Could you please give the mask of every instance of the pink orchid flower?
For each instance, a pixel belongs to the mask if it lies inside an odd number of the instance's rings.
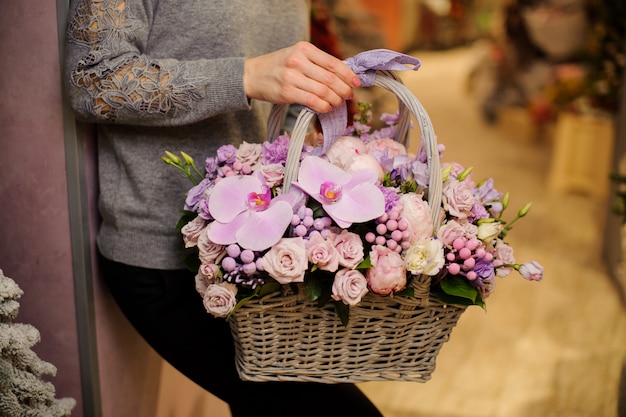
[[[210,223],[207,230],[207,237],[216,244],[227,245],[237,242],[242,248],[258,251],[265,250],[278,242],[282,237],[290,223],[293,212],[292,206],[287,198],[271,198],[271,191],[261,178],[255,175],[240,175],[222,178],[214,187],[209,199],[209,211],[215,220]]]
[[[366,169],[348,172],[319,157],[309,156],[303,159],[299,170],[298,181],[294,184],[310,196],[322,204],[325,211],[335,222],[340,228],[348,228],[353,223],[363,223],[374,219],[385,213],[385,203],[383,194],[376,184],[377,180],[377,174],[374,170]]]

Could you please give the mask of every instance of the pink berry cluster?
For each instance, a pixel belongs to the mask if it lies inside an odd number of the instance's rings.
[[[478,264],[489,263],[493,262],[493,254],[486,251],[480,240],[474,237],[472,238],[459,237],[453,241],[452,246],[446,256],[448,273],[455,275],[464,275],[470,282],[475,280],[480,276],[474,269]]]
[[[376,219],[376,226],[375,231],[371,231],[365,234],[365,239],[368,243],[382,246],[386,246],[390,249],[399,253],[403,250],[407,249],[411,246],[409,240],[410,234],[408,227],[408,222],[400,217],[402,206],[398,204],[392,207],[388,212],[386,212]]]
[[[218,169],[218,176],[227,177],[237,175],[248,175],[252,173],[252,168],[249,164],[245,164],[239,161],[232,162],[232,166],[226,165],[223,166]]]
[[[259,272],[263,271],[261,259],[256,252],[248,249],[242,249],[238,244],[231,244],[226,247],[226,254],[221,262],[221,268],[224,272],[224,280],[234,284],[240,284],[249,286],[253,288],[264,283],[262,276]]]
[[[327,216],[323,217],[314,218],[312,209],[303,205],[292,217],[291,225],[293,229],[293,234],[298,237],[306,237],[314,230],[319,231],[325,238],[330,231],[328,229],[332,222],[331,218]]]

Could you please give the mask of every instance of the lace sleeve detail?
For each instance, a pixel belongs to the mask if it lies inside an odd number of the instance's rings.
[[[199,80],[191,80],[187,78],[184,64],[173,65],[167,68],[160,62],[152,60],[141,54],[136,44],[136,33],[143,28],[144,22],[134,17],[126,0],[80,0],[68,26],[68,41],[84,47],[86,51],[70,69],[69,80],[74,86],[84,90],[89,99],[85,110],[91,114],[107,120],[115,120],[122,111],[129,110],[146,113],[168,115],[179,110],[190,110],[194,101],[201,99],[194,84]]]

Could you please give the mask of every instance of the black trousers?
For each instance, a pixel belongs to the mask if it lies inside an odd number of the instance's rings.
[[[186,270],[165,271],[134,267],[110,261],[100,256],[100,265],[104,278],[115,300],[129,321],[142,336],[162,357],[183,374],[205,389],[229,404],[233,417],[317,417],[321,416],[354,417],[382,417],[382,415],[360,390],[354,384],[324,384],[289,382],[256,383],[240,381],[234,363],[234,346],[228,323],[223,319],[214,318],[204,310],[201,299],[194,286],[194,274]]]

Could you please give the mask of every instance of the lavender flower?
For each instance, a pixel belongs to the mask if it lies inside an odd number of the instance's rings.
[[[234,145],[229,144],[221,146],[217,149],[217,160],[219,164],[226,163],[231,164],[235,162],[236,159],[237,149]]]
[[[390,212],[391,210],[396,204],[399,201],[400,197],[393,188],[385,187],[381,185],[377,185],[383,194],[385,202],[385,212]]]
[[[200,203],[204,198],[205,193],[213,184],[212,180],[205,178],[200,183],[189,190],[186,197],[184,209],[188,211],[196,211],[198,208]]]
[[[217,177],[218,162],[218,158],[215,156],[211,156],[213,157],[207,157],[205,161],[205,167],[206,177],[213,179]]]
[[[277,137],[274,141],[270,142],[264,142],[262,146],[262,163],[265,165],[275,164],[276,163],[285,164],[287,157],[288,150],[290,141],[289,137],[282,135]]]

